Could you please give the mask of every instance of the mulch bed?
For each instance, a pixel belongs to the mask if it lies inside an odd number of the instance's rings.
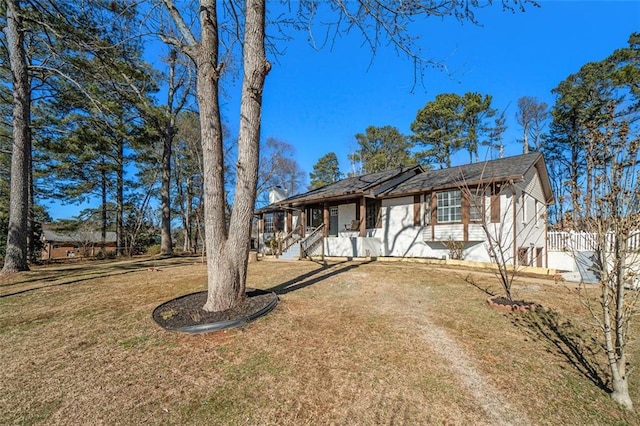
[[[152,317],[157,324],[166,329],[182,331],[187,331],[182,329],[219,323],[233,323],[240,322],[240,324],[228,324],[233,327],[254,319],[264,311],[268,312],[277,301],[276,293],[255,289],[247,289],[245,298],[237,307],[221,312],[209,312],[202,309],[207,299],[207,291],[189,294],[166,302],[156,308],[153,312]]]
[[[492,307],[500,310],[509,311],[519,311],[523,312],[534,311],[537,309],[538,305],[532,302],[521,300],[510,300],[505,297],[501,296],[494,296],[487,299],[487,303]]]

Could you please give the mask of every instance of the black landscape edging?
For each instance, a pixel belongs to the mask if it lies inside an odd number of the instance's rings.
[[[265,306],[259,310],[251,314],[238,319],[221,321],[177,328],[171,328],[165,327],[158,323],[154,318],[154,313],[159,309],[169,302],[190,296],[201,292],[196,292],[184,295],[166,302],[156,307],[152,313],[152,318],[154,322],[164,329],[171,331],[182,332],[192,334],[200,334],[214,331],[218,331],[231,328],[240,327],[265,315],[275,308],[279,300],[278,295],[274,292],[267,292],[259,289],[247,288],[246,293],[255,291],[265,293],[269,293],[273,295],[272,300]]]

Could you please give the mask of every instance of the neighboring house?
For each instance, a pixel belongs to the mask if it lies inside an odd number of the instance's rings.
[[[47,260],[78,257],[91,257],[95,256],[102,251],[102,237],[100,232],[85,231],[62,232],[44,229],[42,233],[43,251],[42,249],[41,260]],[[116,251],[116,232],[107,232],[106,237],[104,251],[107,253]]]
[[[543,156],[539,152],[445,169],[425,171],[422,167],[399,168],[362,176],[348,178],[274,203],[257,211],[259,231],[259,249],[263,252],[275,251],[291,258],[318,255],[349,257],[389,256],[394,257],[440,258],[456,255],[471,261],[488,262],[493,261],[488,249],[487,232],[499,241],[511,264],[547,267],[546,245],[546,207],[554,200]]]

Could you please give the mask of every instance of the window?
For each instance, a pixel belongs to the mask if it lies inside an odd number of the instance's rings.
[[[330,207],[330,216],[334,217],[337,216],[338,216],[338,208],[337,206],[334,206]]]
[[[437,219],[438,223],[442,223],[461,222],[461,191],[457,190],[453,190],[455,191],[441,192],[437,194]]]
[[[379,200],[374,200],[366,199],[366,228],[370,229],[371,228],[376,228],[380,227],[380,223],[381,201]]]
[[[284,231],[284,212],[276,212],[274,213],[266,213],[264,216],[264,233],[273,233],[279,231]]]
[[[272,213],[268,213],[264,215],[264,232],[267,233],[273,233],[274,231],[274,218]]]
[[[308,212],[307,217],[307,227],[310,227],[315,228],[323,224],[323,210],[319,208],[311,208],[306,212]]]
[[[526,204],[526,195],[523,191],[521,198],[522,218],[522,222],[525,223],[526,223],[527,214]]]
[[[276,212],[275,215],[274,221],[274,225],[276,232],[285,230],[285,223],[284,225],[285,217],[285,213],[283,212]]]
[[[534,202],[534,207],[535,223],[536,227],[539,227],[540,225],[540,205],[537,199]]]
[[[519,248],[518,249],[518,253],[519,265],[524,266],[530,266],[529,257],[530,257],[529,253],[529,249],[525,247],[521,247]]]

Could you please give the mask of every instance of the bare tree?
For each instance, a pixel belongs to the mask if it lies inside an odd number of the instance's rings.
[[[592,264],[588,266],[595,276],[599,286],[599,297],[593,299],[587,285],[583,286],[583,299],[601,331],[602,344],[605,351],[611,376],[612,398],[630,411],[633,407],[628,388],[628,346],[631,321],[638,312],[638,299],[640,295],[640,247],[638,243],[640,227],[640,183],[638,179],[640,171],[640,135],[633,131],[628,121],[614,119],[614,109],[612,104],[608,112],[609,122],[605,128],[591,128],[589,132],[598,146],[593,166],[594,196],[591,200],[593,215],[583,221],[585,230],[592,239]]]
[[[197,91],[200,114],[203,155],[204,201],[208,275],[208,297],[204,309],[210,311],[222,311],[237,305],[244,297],[251,225],[256,195],[260,132],[262,91],[265,78],[270,68],[265,51],[265,0],[247,0],[244,14],[243,77],[238,145],[234,207],[227,227],[225,208],[224,154],[219,99],[219,80],[223,65],[219,58],[219,26],[216,0],[201,0],[199,9],[200,39],[190,29],[179,10],[171,0],[162,0],[184,42],[175,38],[164,37],[166,41],[180,49],[194,61],[197,69]]]
[[[303,186],[304,175],[297,162],[293,157],[295,149],[292,145],[284,141],[274,138],[268,138],[265,143],[261,146],[261,155],[258,173],[257,200],[257,205],[267,205],[269,201],[268,193],[271,188],[278,187],[282,188],[288,196],[295,195]]]
[[[534,193],[528,193],[526,177],[522,179],[496,179],[484,164],[476,176],[460,176],[459,184],[464,205],[468,205],[470,220],[475,227],[480,227],[488,253],[496,267],[496,275],[507,299],[513,303],[512,286],[519,273],[527,266],[533,266],[542,254],[546,236],[539,225],[546,220],[545,208],[548,200],[536,199]]]
[[[548,105],[534,97],[525,96],[518,99],[518,110],[515,115],[518,123],[523,128],[523,153],[528,153],[531,148],[539,151],[541,147],[542,137],[545,127],[550,116]]]
[[[201,142],[203,147],[205,228],[208,274],[208,297],[204,310],[221,311],[239,304],[244,297],[251,226],[257,188],[262,95],[266,76],[270,69],[265,50],[265,25],[266,9],[265,0],[245,0],[243,7],[234,1],[200,0],[197,9],[199,28],[193,30],[173,0],[161,0],[173,23],[179,37],[172,36],[168,30],[160,36],[166,42],[181,50],[193,60],[197,70],[197,92],[201,123]],[[335,15],[335,22],[325,27],[336,35],[353,30],[359,31],[374,54],[380,46],[389,43],[412,58],[421,66],[427,63],[416,54],[415,41],[408,33],[408,29],[417,16],[453,16],[458,19],[476,21],[473,12],[478,5],[454,1],[438,3],[430,1],[385,2],[370,0],[351,3],[342,1],[324,2],[313,0],[291,4],[297,7],[297,15],[290,23],[298,28],[310,28],[319,8],[327,8]],[[227,224],[225,205],[224,155],[219,95],[221,74],[224,66],[220,50],[227,43],[237,46],[240,33],[244,35],[241,44],[243,61],[240,118],[233,209]],[[523,2],[502,0],[503,7],[523,9]],[[218,18],[218,10],[224,10],[230,18],[223,26]],[[230,30],[226,38],[221,38],[221,31]]]

